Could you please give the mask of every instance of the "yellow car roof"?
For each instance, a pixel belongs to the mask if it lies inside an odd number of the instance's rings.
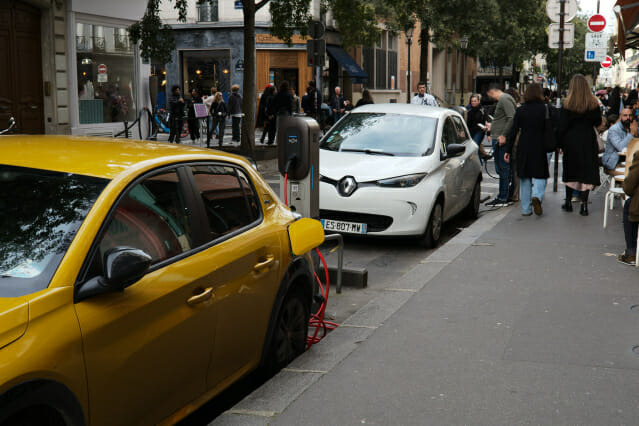
[[[10,136],[0,136],[0,164],[64,172],[112,179],[120,173],[141,163],[155,162],[159,164],[165,163],[173,157],[180,156],[182,160],[192,157],[202,159],[204,155],[209,159],[236,160],[240,157],[212,150],[175,144],[151,142],[135,140],[78,136],[28,135],[12,135]]]

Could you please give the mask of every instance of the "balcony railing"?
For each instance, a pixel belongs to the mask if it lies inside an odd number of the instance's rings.
[[[198,22],[216,22],[219,20],[218,15],[218,0],[209,0],[202,3],[197,6],[198,10]]]

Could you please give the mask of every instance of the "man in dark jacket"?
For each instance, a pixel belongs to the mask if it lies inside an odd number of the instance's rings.
[[[171,91],[171,95],[168,102],[169,106],[170,120],[170,129],[169,142],[173,142],[180,143],[180,136],[184,121],[185,105],[184,100],[181,96],[180,91],[180,86],[174,85]]]
[[[316,113],[315,104],[316,100],[315,99],[315,89],[311,86],[307,86],[307,92],[302,98],[302,108],[305,114],[309,116],[315,117]]]
[[[330,106],[333,114],[334,122],[339,121],[344,114],[345,110],[345,101],[344,97],[341,93],[341,89],[338,85],[334,90],[334,93],[330,100]]]
[[[232,119],[232,141],[236,142],[240,142],[240,128],[242,115],[242,111],[241,107],[242,103],[242,98],[239,92],[240,88],[239,85],[233,85],[231,89],[232,92],[229,98],[228,105],[229,113]]]
[[[637,240],[637,236],[639,225],[639,151],[636,151],[633,156],[633,160],[623,184],[623,191],[630,197],[625,201],[623,213],[623,222],[626,245],[625,253],[618,256],[618,261],[624,264],[634,265],[636,261]]]

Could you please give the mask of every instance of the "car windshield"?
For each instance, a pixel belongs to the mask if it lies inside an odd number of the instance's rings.
[[[0,238],[0,297],[15,297],[41,290],[47,287],[63,256],[85,217],[99,195],[108,183],[108,180],[74,174],[11,166],[0,165]]]
[[[347,152],[360,152],[372,155],[381,155],[411,157],[417,157],[430,154],[433,150],[437,120],[433,118],[401,114],[373,113],[351,113],[338,123],[322,140],[320,147],[325,150]]]

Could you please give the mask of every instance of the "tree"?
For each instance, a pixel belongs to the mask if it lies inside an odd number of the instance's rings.
[[[241,152],[246,155],[253,156],[255,147],[254,134],[256,103],[256,61],[255,16],[259,10],[269,4],[272,21],[271,33],[290,44],[294,33],[306,35],[308,24],[312,16],[310,12],[311,0],[280,0],[271,2],[270,0],[242,0],[244,28],[244,46],[243,109]],[[380,31],[378,24],[378,8],[365,0],[322,0],[322,10],[331,9],[342,35],[342,44],[346,46],[362,43],[371,45]],[[156,59],[163,62],[170,62],[171,53],[175,48],[175,43],[170,26],[162,24],[159,15],[159,5],[162,0],[148,0],[147,8],[142,20],[132,25],[129,30],[131,39],[135,44],[139,41],[143,57]],[[187,0],[167,0],[172,2],[179,13],[179,20],[185,22]],[[394,0],[378,0],[392,4]],[[206,0],[195,0],[201,3]]]
[[[585,75],[593,73],[593,67],[599,67],[599,63],[586,62],[584,58],[585,44],[585,38],[588,31],[586,18],[579,16],[572,21],[575,27],[575,32],[574,47],[569,49],[564,49],[562,63],[562,72],[561,77],[562,85],[562,89],[567,89],[571,77],[576,74],[581,74]],[[558,56],[559,50],[546,48],[545,51],[548,70],[548,75],[555,78],[558,78]]]

